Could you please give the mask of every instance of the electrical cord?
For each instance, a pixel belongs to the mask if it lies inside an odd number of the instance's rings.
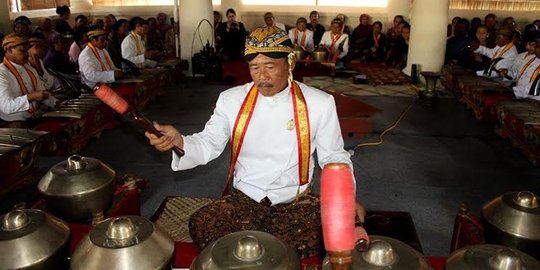
[[[412,101],[406,109],[400,114],[399,118],[395,121],[393,125],[384,130],[379,136],[379,141],[375,142],[363,143],[357,144],[353,149],[353,151],[357,149],[362,147],[375,146],[382,145],[384,142],[384,135],[392,130],[397,127],[402,120],[405,116],[415,104],[415,99],[412,100]]]

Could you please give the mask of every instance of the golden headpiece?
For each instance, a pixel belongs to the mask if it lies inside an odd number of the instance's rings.
[[[28,43],[28,39],[26,37],[15,33],[12,33],[5,36],[2,43],[2,46],[4,49],[8,47],[9,46],[17,46],[22,45],[26,43]]]
[[[245,49],[245,56],[248,61],[254,58],[260,53],[272,58],[281,58],[286,57],[293,52],[293,45],[287,33],[283,30],[275,26],[271,26],[269,27],[262,27],[255,30],[246,38]]]

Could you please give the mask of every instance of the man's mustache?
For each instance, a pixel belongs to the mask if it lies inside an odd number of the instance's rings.
[[[275,86],[271,83],[267,82],[262,82],[258,84],[257,87],[260,88],[271,88]]]

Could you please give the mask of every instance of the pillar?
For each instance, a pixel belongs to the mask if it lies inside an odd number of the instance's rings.
[[[449,0],[414,0],[411,15],[411,30],[407,65],[403,72],[410,75],[411,74],[411,64],[418,64],[418,72],[427,71],[440,72],[444,63],[447,36],[446,35],[449,7]]]
[[[404,16],[405,20],[409,21],[410,19],[411,5],[411,0],[388,0],[387,8],[388,20],[388,26],[386,29],[390,28],[392,25],[394,16],[399,15],[400,15]]]
[[[194,54],[200,51],[208,40],[212,46],[213,34],[213,13],[212,0],[180,0],[179,10],[180,26],[180,34],[181,58],[190,61],[190,71],[191,69],[191,61],[192,53]],[[203,44],[201,44],[198,33],[195,37],[195,41],[193,42],[194,34],[197,30],[199,23],[202,19],[206,19],[211,23],[201,23],[199,30]],[[192,41],[193,43],[193,49],[192,46]]]
[[[8,33],[12,32],[11,21],[10,22],[9,11],[9,6],[8,1],[3,0],[5,1],[0,1],[0,33],[8,34]]]

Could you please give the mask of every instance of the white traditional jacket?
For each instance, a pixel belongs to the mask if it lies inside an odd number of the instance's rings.
[[[99,55],[100,59],[97,58],[89,46],[85,47],[79,56],[79,68],[82,82],[91,88],[92,88],[98,83],[110,83],[115,81],[114,71],[119,69],[115,67],[106,49],[101,49],[96,48],[96,51]]]
[[[121,44],[121,51],[122,57],[130,61],[135,64],[141,68],[146,67],[150,67],[152,68],[156,66],[157,62],[150,59],[145,59],[146,45],[142,37],[134,32],[129,33],[124,39]]]
[[[38,113],[39,103],[35,102],[30,103],[26,95],[22,93],[21,88],[16,78],[5,65],[4,63],[0,63],[0,119],[7,121],[23,121],[30,118],[36,113]],[[44,76],[40,76],[34,68],[29,64],[25,64],[24,66],[11,62],[15,69],[20,74],[26,88],[30,93],[36,90],[46,90],[51,89],[55,82],[54,78],[44,69],[42,62],[41,64],[44,71]],[[42,103],[52,108],[54,107],[57,100],[51,96],[50,97],[41,102]],[[30,77],[25,69],[25,67],[31,72],[32,72],[37,80],[37,88],[35,90]],[[29,113],[30,108],[35,108],[35,113]]]
[[[328,48],[331,48],[333,43],[333,39],[337,38],[337,41],[334,42],[335,51],[339,48],[340,44],[343,44],[343,50],[338,56],[340,59],[344,57],[348,54],[349,46],[349,38],[347,34],[341,34],[341,36],[332,34],[332,32],[330,31],[326,31],[323,35],[320,43],[318,44],[321,44]]]
[[[266,97],[259,94],[243,143],[235,168],[233,178],[234,187],[259,202],[267,196],[273,204],[292,202],[297,194],[299,185],[299,164],[297,136],[294,126],[294,116],[290,86],[273,96]],[[206,164],[220,155],[231,138],[238,112],[246,96],[254,82],[232,88],[220,94],[213,114],[202,132],[183,137],[184,143],[185,157],[179,158],[174,153],[171,166],[173,170],[185,170],[201,165]],[[321,167],[328,163],[346,163],[352,168],[349,152],[345,151],[334,100],[332,96],[320,90],[298,83],[301,89],[307,104],[310,128],[311,150],[311,157],[309,167],[309,180],[311,181],[314,166],[313,153],[317,151],[318,162]],[[305,191],[308,185],[302,185],[299,192]]]
[[[481,46],[473,52],[489,57],[492,60],[500,57],[504,58],[496,64],[495,67],[496,70],[506,69],[510,70],[512,67],[518,54],[516,47],[511,43],[510,43],[502,47],[497,45],[496,47],[492,48],[488,48],[484,46]],[[493,77],[499,77],[499,74],[494,71],[488,76]],[[477,75],[483,76],[483,70],[481,71],[477,71]]]
[[[298,31],[295,27],[294,29],[289,30],[289,36],[294,45],[298,45],[304,48],[306,51],[311,52],[314,50],[313,33],[312,31],[307,29],[303,32]],[[304,41],[304,43],[301,42]]]

